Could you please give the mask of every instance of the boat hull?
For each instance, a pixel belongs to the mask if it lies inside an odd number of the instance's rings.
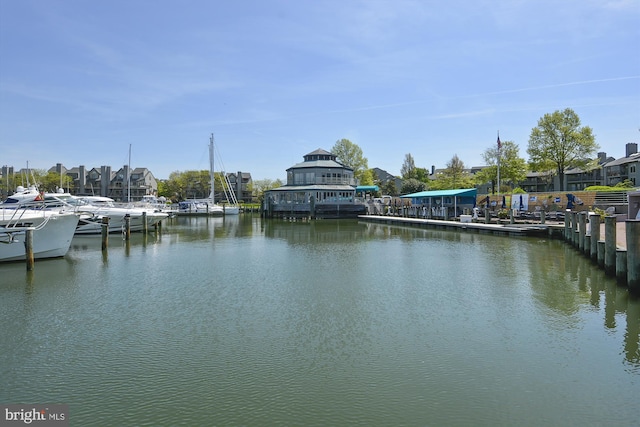
[[[21,223],[33,226],[33,249],[34,259],[62,257],[67,253],[71,244],[79,219],[78,215],[71,213],[59,213],[46,211],[34,212],[21,216]],[[16,222],[11,222],[6,219],[0,219],[0,262],[19,261],[26,259],[25,245],[26,233],[24,227],[16,227],[10,226]]]

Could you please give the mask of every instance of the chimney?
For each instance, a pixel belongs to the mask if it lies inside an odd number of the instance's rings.
[[[431,175],[434,175],[435,171],[435,165],[432,165],[431,168]]]
[[[606,153],[607,152],[599,152],[597,156],[599,165],[600,164],[604,164],[605,163],[607,158]]]
[[[637,153],[638,147],[637,143],[627,143],[626,146],[626,157],[630,157],[632,155]]]

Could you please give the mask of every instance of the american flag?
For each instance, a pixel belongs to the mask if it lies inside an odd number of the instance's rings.
[[[498,150],[502,149],[501,148],[501,142],[499,137],[498,135],[497,142]]]

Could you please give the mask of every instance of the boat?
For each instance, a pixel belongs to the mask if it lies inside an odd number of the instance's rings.
[[[24,208],[14,208],[8,209],[0,208],[0,262],[18,261],[26,259],[25,241],[28,229],[33,231],[33,251],[34,259],[52,258],[64,256],[68,251],[79,221],[79,215],[72,212],[57,212],[49,210],[36,210]]]
[[[216,203],[214,187],[215,180],[214,167],[214,139],[213,134],[211,134],[209,146],[209,168],[211,191],[208,198],[200,199],[190,199],[178,202],[177,215],[210,215],[215,216],[234,215],[238,215],[240,210],[235,193],[224,171],[220,171],[220,178],[224,195],[227,202],[220,204]]]
[[[99,196],[76,196],[60,191],[56,193],[47,193],[39,192],[33,187],[26,189],[18,187],[17,192],[6,199],[0,206],[5,209],[14,209],[25,208],[39,211],[72,212],[79,215],[79,220],[77,225],[76,234],[101,234],[103,225],[102,217],[109,217],[109,233],[122,232],[125,228],[126,217],[129,216],[129,229],[132,232],[144,230],[143,218],[146,217],[147,228],[152,228],[164,219],[168,218],[169,214],[153,208],[137,207],[132,204],[119,205],[111,198]]]

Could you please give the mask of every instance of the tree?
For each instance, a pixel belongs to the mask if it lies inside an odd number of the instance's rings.
[[[413,156],[409,153],[405,155],[405,159],[403,164],[401,168],[401,175],[403,179],[418,178],[415,176],[416,168]]]
[[[355,178],[360,180],[363,176],[364,172],[368,169],[368,161],[363,155],[362,149],[357,145],[347,139],[342,139],[337,141],[331,150],[332,154],[336,155],[337,160],[342,164],[353,169]]]
[[[495,187],[497,182],[498,156],[500,156],[500,177],[501,183],[510,182],[514,186],[526,178],[527,167],[525,159],[519,157],[519,146],[512,141],[502,141],[500,150],[496,147],[489,148],[482,154],[485,164],[488,165],[476,174],[476,182],[480,184],[492,182],[493,193],[495,193]]]
[[[284,184],[282,182],[279,178],[274,181],[269,179],[263,179],[261,180],[253,180],[251,184],[251,189],[253,197],[257,199],[261,202],[264,198],[264,193],[269,190],[280,187]]]
[[[460,160],[456,153],[449,162],[447,162],[446,168],[435,178],[437,179],[431,181],[430,188],[436,190],[468,188],[474,187],[474,181],[471,175],[465,170],[465,166],[461,159]]]
[[[423,191],[425,191],[427,187],[425,183],[418,180],[414,178],[411,178],[404,180],[402,186],[400,190],[400,194],[411,194]]]
[[[38,181],[38,186],[39,190],[47,192],[56,192],[60,188],[64,189],[69,187],[72,185],[73,181],[71,177],[65,174],[61,174],[56,172],[48,172],[41,176]]]
[[[535,171],[546,171],[551,167],[555,169],[560,181],[560,190],[564,190],[564,171],[570,168],[584,168],[589,166],[591,159],[599,147],[596,143],[591,127],[586,126],[582,127],[578,116],[572,109],[568,108],[563,111],[558,110],[551,114],[545,114],[538,122],[537,127],[533,128],[531,132],[527,151],[529,155],[531,168]]]

